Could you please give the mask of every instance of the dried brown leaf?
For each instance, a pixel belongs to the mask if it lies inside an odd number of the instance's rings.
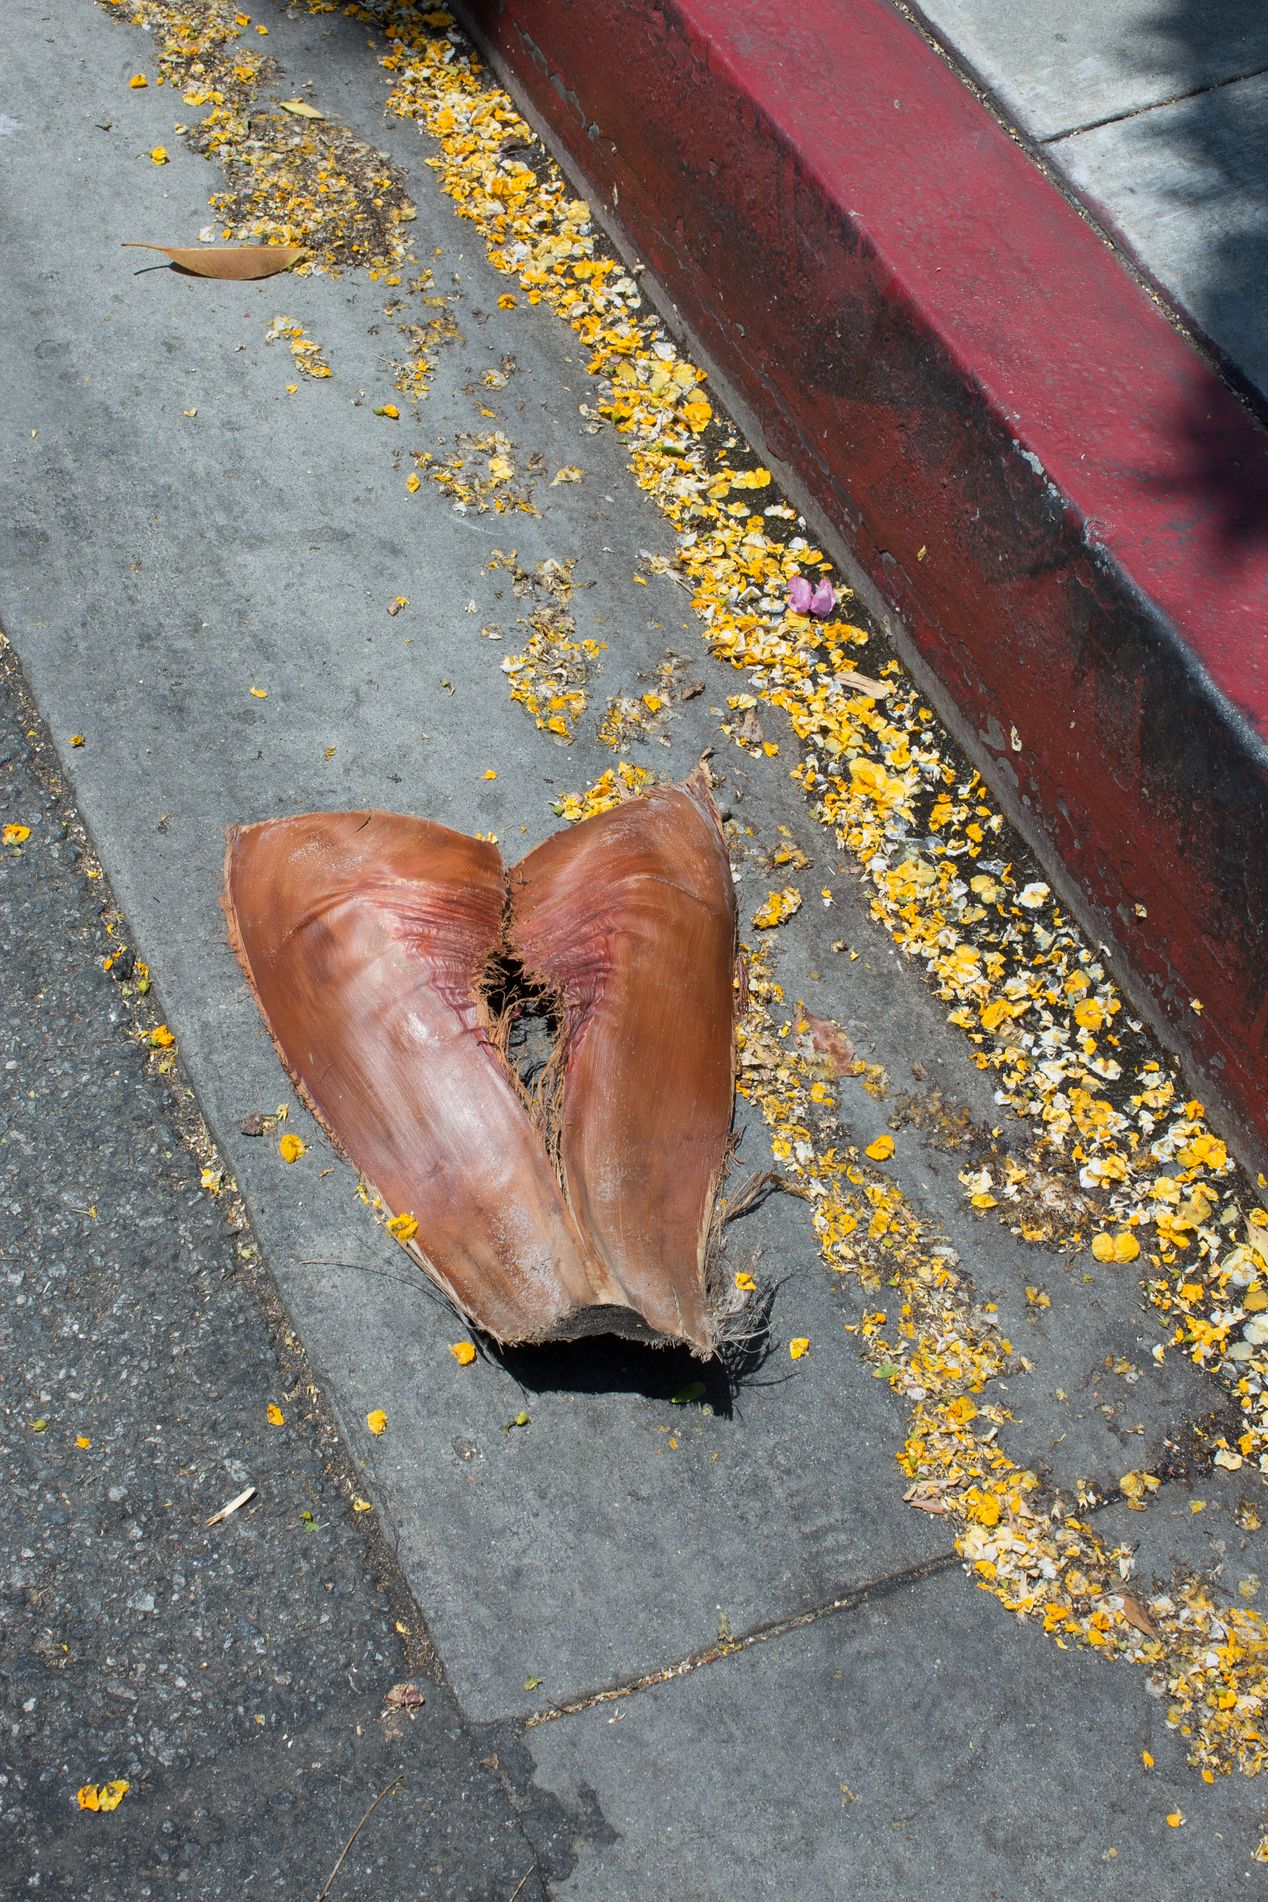
[[[937,1516],[945,1515],[947,1508],[941,1492],[940,1482],[934,1481],[922,1481],[916,1483],[905,1492],[903,1496],[905,1502],[922,1511]]]
[[[1118,1594],[1124,1619],[1144,1635],[1155,1640],[1162,1638],[1163,1633],[1146,1606],[1136,1595],[1128,1591],[1121,1590]]]
[[[415,1682],[403,1682],[392,1686],[385,1697],[385,1711],[400,1711],[413,1712],[425,1704],[425,1697]]]
[[[186,274],[212,279],[230,281],[245,281],[268,277],[288,269],[308,255],[306,246],[264,245],[173,247],[130,241],[123,248],[142,248],[156,251],[167,257],[175,268]]]

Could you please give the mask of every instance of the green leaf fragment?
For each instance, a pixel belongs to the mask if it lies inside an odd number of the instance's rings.
[[[685,1405],[700,1400],[705,1395],[706,1387],[704,1380],[697,1379],[688,1383],[671,1397],[671,1404],[678,1405]]]

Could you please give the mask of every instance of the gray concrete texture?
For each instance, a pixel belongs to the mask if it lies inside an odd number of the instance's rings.
[[[918,11],[1006,107],[1016,124],[1037,139],[1047,140],[1112,119],[1138,113],[1195,92],[1268,70],[1268,14],[1257,0],[1115,0],[1111,6],[1088,0],[1016,0],[1005,8],[984,0],[923,0]]]
[[[1010,123],[1043,147],[1045,157],[1260,405],[1268,404],[1268,11],[1258,0],[1112,0],[1026,0],[1002,7],[989,0],[923,0],[918,12],[951,52],[952,58],[987,90]]]
[[[742,910],[767,890],[753,857],[784,823],[813,857],[802,883],[836,890],[833,913],[806,912],[778,950],[780,977],[900,1083],[914,1066],[988,1128],[999,1113],[937,1002],[902,963],[776,761],[755,762],[720,738],[716,712],[737,676],[708,660],[672,583],[632,584],[644,550],[669,552],[668,529],[627,475],[620,440],[585,431],[583,351],[545,310],[496,308],[504,286],[437,188],[417,131],[382,117],[383,82],[363,25],[269,14],[281,97],[314,76],[321,105],[403,166],[418,207],[415,254],[434,268],[458,328],[418,412],[382,419],[397,341],[379,286],[352,277],[220,286],[137,269],[120,240],[188,241],[205,222],[216,173],[172,136],[173,100],[127,89],[146,42],[81,0],[21,0],[10,13],[0,183],[12,212],[0,353],[5,398],[0,614],[53,733],[207,1115],[244,1190],[265,1256],[428,1625],[464,1718],[501,1725],[672,1665],[718,1638],[899,1588],[947,1555],[939,1524],[901,1504],[904,1409],[858,1357],[842,1325],[859,1314],[858,1291],[821,1271],[802,1205],[777,1198],[732,1230],[736,1266],[761,1248],[760,1273],[776,1284],[772,1359],[733,1394],[714,1378],[702,1407],[670,1403],[697,1368],[680,1356],[571,1347],[456,1366],[447,1345],[463,1333],[356,1200],[354,1175],[295,1103],[227,946],[218,904],[224,826],[306,808],[381,805],[496,834],[509,858],[557,828],[552,803],[613,763],[593,731],[606,696],[639,689],[668,649],[688,654],[707,684],[639,760],[682,775],[715,743],[724,801],[753,834],[737,863]],[[1096,1669],[1024,1631],[953,1569],[854,1628],[850,1610],[633,1699],[524,1733],[544,1784],[611,1813],[621,1852],[558,1893],[625,1896],[680,1886],[723,1899],[757,1868],[758,1893],[832,1897],[884,1866],[892,1895],[923,1893],[887,1818],[862,1831],[835,1782],[904,1783],[968,1871],[983,1814],[1020,1817],[1035,1786],[1053,1823],[1025,1838],[1060,1859],[1081,1827],[1116,1843],[1078,1727],[1091,1707],[1142,1842],[1165,1805],[1133,1775],[1150,1707],[1138,1674]],[[1219,1397],[1189,1369],[1148,1358],[1156,1332],[1129,1270],[1108,1266],[1090,1283],[964,1208],[956,1158],[909,1130],[902,1186],[943,1228],[1024,1344],[1034,1371],[1009,1382],[1009,1450],[1069,1487],[1149,1464]],[[517,649],[519,602],[491,553],[515,547],[520,564],[575,558],[577,632],[607,643],[575,745],[559,746],[509,700],[499,661]],[[520,453],[585,469],[583,483],[535,489],[541,517],[458,516],[429,484],[407,495],[405,452],[450,446],[492,406]],[[1258,1824],[1259,1797],[1238,1779],[1208,1797],[1166,1731],[1156,1749],[1195,1818],[1182,1842],[1159,1838],[1157,1892],[1188,1894],[1195,1860],[1240,1881]],[[909,1672],[936,1653],[981,1730],[1037,1712],[1020,1757],[1005,1732],[957,1771],[940,1743],[914,1748]],[[291,359],[263,336],[276,312],[292,314],[323,344],[335,374],[288,397]],[[240,1122],[285,1100],[310,1153],[292,1169]],[[823,1690],[851,1644],[852,1743],[817,1799],[844,1712]],[[803,1862],[780,1871],[770,1809],[777,1791],[795,1792]],[[872,1140],[890,1107],[852,1089],[842,1103],[850,1134]],[[1100,1388],[1108,1352],[1135,1353],[1143,1373],[1128,1395]],[[999,1880],[1004,1835],[974,1893],[1056,1894]],[[507,389],[491,398],[479,377],[511,356]],[[1214,1509],[1199,1564],[1223,1561]],[[742,1164],[765,1160],[761,1129],[744,1133]],[[1023,1290],[1041,1279],[1053,1309],[1037,1316]],[[801,1333],[815,1346],[794,1368],[785,1342]],[[161,140],[172,162],[158,169],[143,154]],[[365,1424],[378,1406],[390,1423],[376,1440]],[[656,1762],[682,1767],[678,1797]]]
[[[528,1733],[540,1780],[570,1801],[591,1789],[617,1841],[585,1848],[563,1892],[570,1902],[689,1893],[722,1902],[741,1894],[758,1902],[864,1896],[894,1902],[958,1895],[988,1902],[1138,1902],[1155,1895],[1248,1896],[1262,1892],[1263,1877],[1239,1844],[1241,1796],[1228,1784],[1198,1787],[1174,1766],[1145,1770],[1140,1751],[1158,1755],[1158,1706],[1124,1700],[1114,1675],[1085,1658],[1064,1658],[1053,1675],[1039,1663],[1040,1637],[1004,1622],[980,1592],[953,1593],[942,1578],[905,1588],[642,1694],[627,1705],[603,1705]],[[1189,1820],[1177,1829],[1164,1820],[1178,1809]]]

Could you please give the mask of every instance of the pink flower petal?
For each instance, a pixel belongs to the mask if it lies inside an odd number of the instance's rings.
[[[813,591],[810,581],[801,575],[796,575],[788,582],[788,602],[793,611],[802,614],[810,613],[812,607]]]
[[[835,590],[830,582],[822,579],[814,589],[809,604],[810,613],[820,618],[825,618],[833,612],[836,602]]]

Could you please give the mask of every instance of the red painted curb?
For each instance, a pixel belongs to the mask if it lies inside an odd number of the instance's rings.
[[[1168,322],[1101,239],[887,0],[803,0],[795,9],[731,0],[471,0],[474,32],[604,199],[761,426],[772,453],[792,467],[900,618],[924,683],[1042,853],[1068,867],[1089,922],[1114,944],[1209,1087],[1247,1126],[1250,1149],[1268,1150],[1268,758],[1268,437]]]

